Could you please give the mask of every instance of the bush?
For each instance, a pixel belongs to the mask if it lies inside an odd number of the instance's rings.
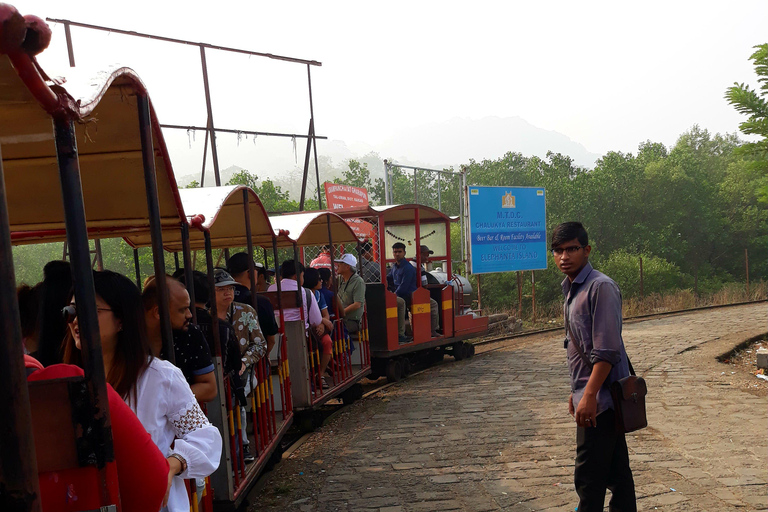
[[[596,268],[613,279],[619,285],[623,297],[628,298],[640,295],[640,257],[642,257],[643,265],[643,290],[645,295],[660,294],[680,287],[687,280],[676,265],[662,258],[654,256],[639,254],[631,254],[623,250],[619,250],[610,254],[608,258],[598,264],[595,264]]]

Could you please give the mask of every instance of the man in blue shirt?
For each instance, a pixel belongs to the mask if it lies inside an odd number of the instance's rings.
[[[633,477],[631,472],[625,435],[615,429],[615,415],[610,390],[610,383],[630,375],[628,361],[622,337],[622,311],[620,290],[614,281],[591,266],[588,260],[591,249],[586,231],[580,222],[567,222],[556,227],[552,236],[551,246],[556,266],[566,277],[561,284],[565,300],[564,311],[567,334],[566,345],[571,385],[568,409],[577,424],[577,445],[574,477],[576,490],[580,499],[578,512],[603,512],[606,489],[611,489],[612,495],[609,505],[610,511],[633,512],[637,511]]]
[[[395,287],[394,292],[397,296],[399,343],[405,343],[410,342],[411,338],[405,336],[405,323],[406,305],[411,303],[411,294],[416,290],[418,277],[416,269],[407,261],[405,252],[406,246],[402,242],[398,242],[392,245],[395,262],[392,266],[389,272]]]

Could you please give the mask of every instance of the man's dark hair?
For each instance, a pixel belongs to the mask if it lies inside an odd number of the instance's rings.
[[[400,242],[396,242],[396,243],[392,245],[392,249],[401,249],[405,251],[406,249],[406,247],[404,243]]]
[[[229,273],[233,276],[240,274],[247,271],[249,267],[248,256],[247,252],[240,252],[232,255],[227,261],[227,269]]]
[[[320,273],[318,269],[312,268],[306,268],[304,272],[303,286],[304,288],[313,289],[317,285],[320,280]]]
[[[291,259],[289,260],[285,260],[281,265],[281,278],[292,278],[297,275],[297,269],[295,260]],[[304,266],[299,261],[298,265],[298,269],[299,273],[304,271]]]
[[[570,240],[577,239],[581,246],[585,247],[589,244],[587,231],[580,222],[566,222],[557,226],[552,233],[551,244],[551,248],[553,249]]]
[[[195,303],[208,304],[210,296],[207,275],[201,271],[193,270],[193,279],[192,279],[194,287]],[[186,286],[186,277],[182,274],[177,280]]]
[[[371,252],[372,250],[372,245],[370,241],[366,241],[360,245],[360,251],[363,252]]]

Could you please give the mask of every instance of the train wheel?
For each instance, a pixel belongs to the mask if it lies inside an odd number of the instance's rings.
[[[470,358],[474,357],[475,353],[475,345],[470,343],[471,344],[467,344],[468,352],[468,357]]]
[[[445,354],[442,348],[438,348],[433,350],[428,353],[427,358],[427,365],[433,365],[442,362]]]
[[[402,379],[402,366],[399,360],[395,359],[390,359],[387,365],[386,370],[386,374],[388,382],[396,382]]]
[[[363,393],[362,384],[356,383],[350,387],[341,394],[341,398],[344,405],[349,405],[353,403],[362,398]]]
[[[461,342],[456,342],[453,346],[453,350],[452,355],[456,361],[460,361],[466,358],[468,354],[468,350],[467,347],[463,341],[459,341]]]
[[[402,377],[406,377],[411,373],[413,369],[413,365],[408,357],[403,357],[400,359],[402,370]]]
[[[265,466],[265,471],[270,471],[282,460],[282,456],[284,452],[283,447],[278,443],[274,451],[267,462]]]

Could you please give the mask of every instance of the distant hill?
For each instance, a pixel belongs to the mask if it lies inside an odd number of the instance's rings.
[[[224,185],[236,174],[246,169],[237,165],[232,165],[224,169],[220,169],[220,174],[221,184]],[[200,181],[200,173],[179,176],[176,177],[177,184],[180,188],[184,188],[193,181]],[[206,172],[205,186],[215,186],[214,170],[212,166],[209,165]]]
[[[539,128],[518,117],[488,117],[480,119],[454,118],[443,122],[433,123],[410,129],[405,129],[375,149],[382,156],[386,155],[401,163],[405,160],[439,168],[446,166],[466,164],[471,158],[477,161],[501,158],[506,152],[518,152],[526,156],[538,156],[543,158],[550,151],[570,156],[577,165],[592,168],[600,155],[589,152],[585,147],[561,133]]]
[[[570,156],[577,165],[590,168],[601,155],[589,152],[583,145],[558,132],[541,129],[518,117],[488,117],[477,120],[457,118],[403,130],[383,143],[374,146],[365,142],[331,139],[317,141],[321,181],[338,180],[349,159],[356,159],[367,164],[373,179],[384,175],[383,159],[390,159],[401,164],[440,169],[468,164],[470,160],[498,159],[508,152],[518,152],[526,156],[546,157],[546,152],[551,151]],[[295,196],[299,195],[303,165],[302,141],[294,151],[261,151],[250,153],[243,152],[248,146],[230,151],[223,146],[219,149],[220,161],[228,163],[238,162],[221,170],[221,183],[225,184],[235,174],[245,169],[257,174],[260,179],[271,179]],[[183,187],[201,177],[198,173],[176,177],[179,186]],[[213,170],[210,164],[206,171],[206,186],[213,186]],[[310,189],[314,189],[315,178],[310,180]],[[315,175],[313,166],[311,176]]]

